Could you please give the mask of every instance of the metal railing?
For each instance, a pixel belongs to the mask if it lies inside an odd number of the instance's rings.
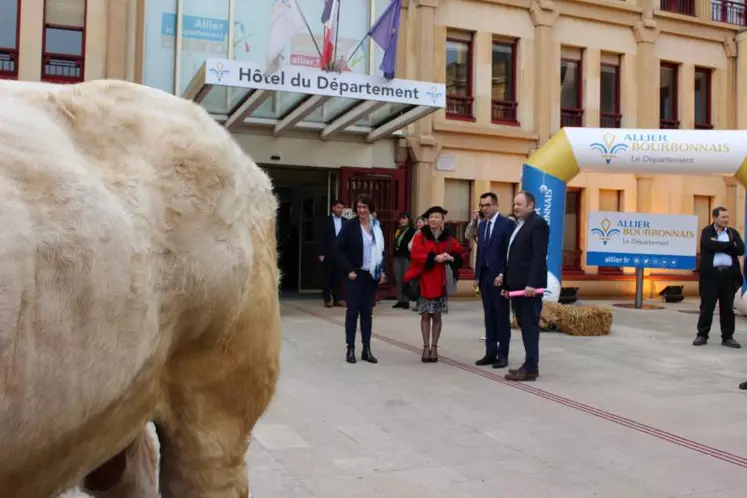
[[[600,126],[603,128],[620,128],[621,124],[622,114],[617,113],[601,112],[600,115]]]
[[[580,271],[583,251],[579,249],[573,250],[564,250],[562,256],[562,270],[567,271]]]
[[[7,79],[15,79],[18,75],[18,50],[14,49],[0,48],[0,78]]]
[[[660,128],[663,129],[678,129],[680,124],[679,120],[674,120],[660,119]]]
[[[747,10],[745,4],[732,0],[711,0],[711,17],[713,21],[718,21],[740,26],[747,26]]]
[[[446,115],[451,118],[458,118],[473,119],[473,107],[474,97],[447,95],[446,100]]]
[[[660,0],[660,9],[664,11],[686,15],[695,16],[695,0]]]
[[[569,126],[570,127],[579,127],[583,126],[583,117],[584,109],[561,109],[561,127]]]
[[[518,122],[517,116],[518,102],[498,100],[492,100],[491,120],[495,123],[517,124]]]
[[[47,81],[65,83],[73,83],[83,81],[84,77],[84,58],[80,56],[75,56],[60,54],[44,53],[42,56],[42,80]]]

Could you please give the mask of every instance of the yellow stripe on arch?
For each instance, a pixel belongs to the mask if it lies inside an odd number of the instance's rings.
[[[526,162],[527,165],[534,167],[566,183],[570,181],[579,174],[580,170],[572,147],[563,128],[552,136],[549,141],[542,146],[531,155]],[[747,176],[747,168],[745,173]]]
[[[745,157],[739,168],[735,174],[736,178],[741,185],[747,187],[747,157]]]

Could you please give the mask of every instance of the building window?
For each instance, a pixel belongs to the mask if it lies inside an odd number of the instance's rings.
[[[574,127],[583,126],[582,70],[582,51],[579,49],[573,49],[563,48],[563,56],[561,60],[560,85],[561,85],[561,127],[569,126]]]
[[[45,0],[42,66],[42,80],[59,83],[72,83],[84,81],[85,34],[86,0]]]
[[[459,242],[462,247],[462,251],[466,261],[471,261],[471,258],[467,257],[471,248],[470,241],[465,239],[465,230],[471,218],[471,198],[472,182],[469,180],[453,179],[445,179],[444,203],[444,207],[448,212],[446,221],[446,225],[451,233]],[[467,268],[464,268],[465,271],[472,271]]]
[[[621,124],[622,116],[620,104],[620,75],[619,56],[611,56],[608,61],[603,61],[601,65],[600,84],[600,126],[603,128],[620,128]]]
[[[660,5],[661,10],[670,12],[692,16],[695,16],[695,0],[661,0]]]
[[[577,189],[569,188],[566,193],[565,219],[562,270],[565,272],[581,272],[582,251],[580,247],[581,219],[581,190]]]
[[[711,78],[712,74],[711,69],[705,68],[695,68],[694,102],[695,126],[696,129],[713,129],[711,111]]]
[[[742,0],[711,0],[711,15],[713,20],[732,24],[740,26],[747,26],[747,13],[744,1]]]
[[[496,42],[492,45],[492,122],[497,123],[518,125],[517,117],[516,78],[516,42]]]
[[[678,113],[678,66],[670,63],[662,63],[660,67],[660,128],[665,129],[675,129],[679,128]]]
[[[18,75],[18,56],[19,36],[20,14],[20,0],[0,0],[0,79],[15,79]]]
[[[446,46],[446,97],[447,103],[446,112],[447,118],[473,120],[473,104],[472,73],[473,45],[472,34],[450,33],[447,39]]]

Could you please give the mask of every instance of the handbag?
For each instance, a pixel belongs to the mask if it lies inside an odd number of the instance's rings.
[[[449,296],[456,292],[457,288],[458,278],[452,267],[450,262],[445,263],[445,281],[446,295]],[[450,240],[446,252],[450,254],[451,244],[451,238]]]
[[[408,300],[412,302],[418,301],[420,297],[420,280],[418,276],[403,284],[403,293]]]

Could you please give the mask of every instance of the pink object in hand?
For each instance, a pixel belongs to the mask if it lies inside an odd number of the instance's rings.
[[[511,291],[508,293],[509,297],[518,297],[525,296],[525,291],[523,290],[518,290],[514,291]],[[543,294],[545,290],[544,288],[537,288],[539,289],[535,289],[535,294]]]

